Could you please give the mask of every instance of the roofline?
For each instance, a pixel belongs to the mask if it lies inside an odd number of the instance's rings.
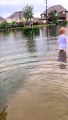
[[[9,18],[14,14],[18,12],[24,12],[22,11],[18,11],[14,12],[9,16],[5,19],[7,20]]]
[[[60,6],[58,5],[62,6],[65,10],[66,8],[65,9],[61,4],[57,5],[59,4],[55,5],[54,5],[47,8],[47,10],[52,7],[56,6]],[[47,14],[42,14],[47,11],[45,10],[44,12],[40,14],[41,15],[45,15]],[[68,10],[64,11],[67,12],[68,12]]]

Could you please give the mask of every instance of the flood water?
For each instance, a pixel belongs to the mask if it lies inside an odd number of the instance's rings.
[[[67,64],[66,69],[60,69],[59,66],[59,62],[57,61],[58,57],[58,44],[57,46],[58,30],[60,28],[56,28],[55,26],[52,26],[48,27],[42,27],[37,31],[33,33],[23,34],[23,32],[21,31],[16,30],[14,31],[0,32],[0,120],[68,120],[68,66]],[[68,51],[68,42],[67,44],[67,53]],[[67,31],[66,36],[68,36],[67,33],[68,33]]]

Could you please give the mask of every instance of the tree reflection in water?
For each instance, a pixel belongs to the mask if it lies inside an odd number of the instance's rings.
[[[26,38],[26,42],[29,53],[31,52],[32,53],[36,52],[36,44],[34,38],[38,36],[39,36],[39,30],[35,30],[37,31],[30,31],[26,33],[24,33],[24,37]]]
[[[48,28],[49,33],[48,31],[49,34],[51,38],[51,36],[54,37],[55,36],[56,37],[58,33],[58,29],[56,28],[59,26],[53,25],[49,25],[51,26],[47,26]]]

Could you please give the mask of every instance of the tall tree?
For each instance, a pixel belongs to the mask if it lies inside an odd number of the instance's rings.
[[[57,24],[58,14],[56,10],[52,11],[50,13],[51,22]]]
[[[33,7],[29,5],[26,5],[24,9],[23,8],[23,13],[24,19],[25,17],[27,21],[32,19],[30,18],[33,18]]]

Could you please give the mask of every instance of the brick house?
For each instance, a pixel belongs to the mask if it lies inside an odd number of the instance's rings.
[[[6,20],[8,23],[17,22],[21,22],[25,21],[25,18],[23,16],[23,12],[21,11],[20,11],[13,13],[13,14],[6,18]]]
[[[58,14],[58,19],[60,20],[64,20],[68,21],[68,12],[63,6],[59,5],[54,5],[56,6],[52,6],[47,9],[47,17],[48,21],[50,18],[49,14],[52,12],[54,12],[56,10]],[[41,18],[42,22],[46,23],[46,10],[41,14]]]

